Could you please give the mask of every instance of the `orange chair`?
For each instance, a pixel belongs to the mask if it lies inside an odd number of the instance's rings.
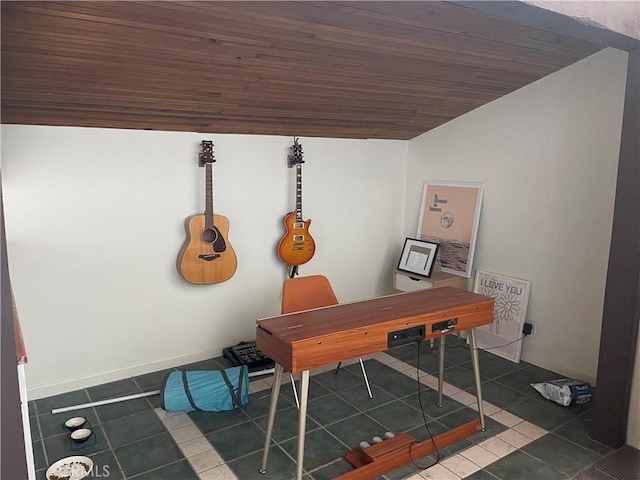
[[[334,305],[339,304],[330,283],[326,277],[321,275],[310,275],[312,276],[295,277],[286,279],[283,284],[281,312],[283,314],[291,313]],[[369,398],[373,398],[362,358],[359,359]],[[297,405],[298,403],[298,398],[292,373],[290,375],[294,394]],[[337,374],[341,361],[335,372]]]

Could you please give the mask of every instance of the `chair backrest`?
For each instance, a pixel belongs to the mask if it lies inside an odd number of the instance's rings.
[[[294,277],[285,280],[283,284],[281,313],[283,314],[295,312],[338,304],[338,301],[332,288],[327,278],[321,275],[311,275],[313,276]]]

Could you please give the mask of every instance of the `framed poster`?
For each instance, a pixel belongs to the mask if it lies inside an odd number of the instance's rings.
[[[492,324],[475,328],[477,347],[481,349],[489,349],[490,352],[519,364],[521,354],[523,325],[525,321],[531,283],[529,281],[483,271],[476,271],[473,291],[495,299],[494,320]]]
[[[424,185],[417,237],[422,240],[440,244],[438,259],[442,271],[470,278],[472,270],[472,265],[483,194],[483,185],[478,183],[442,182],[436,182],[426,181]]]
[[[401,256],[398,265],[398,270],[416,274],[426,277],[430,277],[435,263],[435,259],[437,255],[439,244],[428,242],[410,238],[406,238]]]

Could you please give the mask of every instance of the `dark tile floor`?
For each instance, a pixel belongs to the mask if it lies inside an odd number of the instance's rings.
[[[269,401],[269,377],[252,377],[249,404],[242,408],[227,412],[164,412],[158,395],[53,415],[51,409],[158,389],[167,371],[145,375],[30,402],[29,406],[37,479],[45,479],[46,467],[61,458],[73,455],[85,455],[92,458],[94,465],[91,478],[188,480],[193,479],[290,479],[295,477],[297,410],[289,387],[282,385],[266,476],[259,474]],[[329,479],[351,470],[341,455],[374,436],[409,431],[420,441],[476,418],[473,375],[468,349],[462,340],[451,337],[447,344],[444,405],[438,408],[433,374],[437,372],[437,351],[422,343],[419,357],[416,345],[400,347],[367,359],[365,363],[372,386],[374,400],[368,399],[358,364],[347,365],[336,375],[328,368],[311,375],[305,457],[305,478],[309,480]],[[436,461],[435,456],[426,457],[386,475],[385,479],[484,479],[499,480],[606,479],[589,475],[595,463],[612,451],[589,437],[590,405],[563,407],[542,398],[529,384],[559,378],[557,374],[523,362],[515,364],[486,352],[480,352],[480,361],[487,429],[440,451],[440,464],[424,470]],[[73,445],[62,423],[72,416],[85,416],[96,434],[85,444]],[[194,370],[220,369],[231,365],[221,357],[183,367]]]

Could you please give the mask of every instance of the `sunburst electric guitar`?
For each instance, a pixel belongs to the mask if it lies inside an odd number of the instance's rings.
[[[206,172],[206,178],[205,213],[191,216],[186,220],[187,239],[180,252],[178,266],[181,275],[190,283],[204,285],[224,282],[233,276],[237,267],[237,261],[235,252],[228,240],[229,222],[227,218],[213,213],[213,180],[212,165],[215,161],[212,142],[202,140],[199,162],[200,167],[205,166]]]
[[[296,267],[306,263],[314,256],[315,250],[315,242],[308,230],[312,220],[303,220],[302,215],[302,163],[304,163],[302,150],[302,146],[298,142],[296,138],[292,147],[292,153],[289,158],[291,165],[296,167],[296,207],[295,211],[288,213],[284,218],[284,222],[286,229],[286,233],[280,241],[278,247],[278,255],[282,262],[290,266]]]

